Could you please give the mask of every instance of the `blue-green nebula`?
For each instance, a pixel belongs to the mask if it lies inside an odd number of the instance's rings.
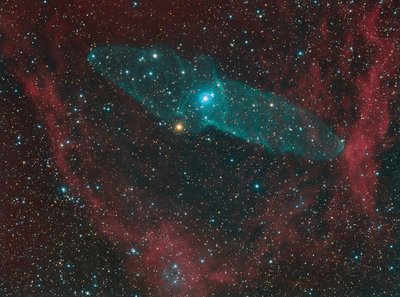
[[[291,153],[317,160],[328,160],[334,158],[343,151],[344,143],[334,134],[332,130],[314,115],[291,104],[282,97],[253,88],[243,83],[221,77],[217,71],[213,60],[206,56],[197,57],[192,63],[178,56],[171,48],[159,47],[144,49],[120,46],[95,47],[88,53],[88,60],[94,69],[121,88],[156,116],[171,124],[182,122],[187,130],[194,133],[198,133],[205,127],[210,126],[251,143],[262,145],[272,153]]]

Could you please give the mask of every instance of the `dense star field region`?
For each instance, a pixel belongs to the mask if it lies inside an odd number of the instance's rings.
[[[114,297],[179,296],[397,297],[400,293],[400,4],[397,0],[326,1],[322,0],[206,0],[68,0],[0,0],[0,123],[2,131],[0,153],[0,296],[109,296]]]

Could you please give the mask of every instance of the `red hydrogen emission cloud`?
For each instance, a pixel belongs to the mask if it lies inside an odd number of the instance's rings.
[[[286,1],[266,1],[262,3],[236,3],[197,1],[143,1],[137,9],[128,1],[35,1],[28,4],[17,1],[6,1],[1,6],[1,53],[7,63],[7,71],[14,77],[33,106],[37,117],[44,123],[55,163],[70,191],[83,199],[87,210],[87,218],[103,238],[128,253],[124,268],[132,287],[147,296],[232,296],[265,292],[275,296],[298,296],[318,292],[318,296],[353,296],[367,282],[378,288],[395,289],[395,281],[379,269],[388,262],[381,252],[395,237],[395,219],[381,214],[377,205],[385,202],[388,194],[379,185],[380,157],[397,141],[389,133],[390,124],[394,121],[390,106],[398,98],[399,46],[399,21],[391,12],[397,9],[395,2],[377,4],[365,3],[308,2],[300,5]],[[267,156],[263,150],[229,140],[212,146],[206,141],[174,134],[170,129],[159,127],[157,121],[124,94],[95,74],[86,61],[87,51],[96,46],[117,44],[139,46],[167,44],[189,59],[200,54],[212,55],[236,80],[241,77],[254,86],[282,95],[295,104],[316,114],[327,122],[345,140],[345,150],[339,158],[325,163],[315,163],[289,156]],[[243,152],[243,158],[236,167],[222,166],[220,160],[228,146]],[[200,175],[201,189],[186,187],[188,182],[182,174],[185,170]],[[202,177],[200,172],[207,172],[212,178]],[[257,178],[258,188],[252,187]]]

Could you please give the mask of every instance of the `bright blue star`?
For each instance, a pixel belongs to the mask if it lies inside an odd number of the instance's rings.
[[[200,100],[203,105],[207,104],[212,101],[213,98],[215,98],[215,93],[211,92],[207,92],[200,94]]]

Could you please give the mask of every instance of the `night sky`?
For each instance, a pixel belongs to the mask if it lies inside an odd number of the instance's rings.
[[[136,0],[0,0],[0,296],[109,296],[113,297],[182,296],[394,297],[400,295],[400,2],[396,0],[325,1],[321,0]],[[171,49],[183,60],[196,65],[197,57],[206,56],[214,62],[199,66],[205,74],[216,69],[218,76],[281,99],[307,114],[311,114],[344,145],[326,158],[313,158],[309,142],[330,150],[326,134],[304,134],[294,142],[288,140],[286,129],[303,119],[285,111],[272,113],[248,107],[256,100],[250,91],[242,96],[228,84],[221,94],[197,88],[199,99],[207,101],[226,94],[232,109],[224,109],[224,121],[193,131],[185,117],[172,121],[145,104],[131,92],[100,72],[88,60],[88,54],[101,47],[126,47],[138,49]],[[127,74],[138,70],[128,50],[116,66]],[[138,84],[157,95],[165,89],[141,80]],[[263,143],[290,143],[291,149],[272,149]],[[276,124],[277,130],[255,130],[267,123]],[[256,133],[262,140],[254,141],[246,133]],[[230,130],[233,122],[237,131],[246,132],[237,136]],[[148,53],[160,60],[164,51]],[[171,99],[181,102],[186,91]],[[169,80],[167,86],[173,88],[178,82]],[[255,126],[242,126],[252,118]],[[170,107],[163,99],[157,103]],[[227,122],[225,116],[239,121]],[[171,61],[167,56],[165,70]]]

